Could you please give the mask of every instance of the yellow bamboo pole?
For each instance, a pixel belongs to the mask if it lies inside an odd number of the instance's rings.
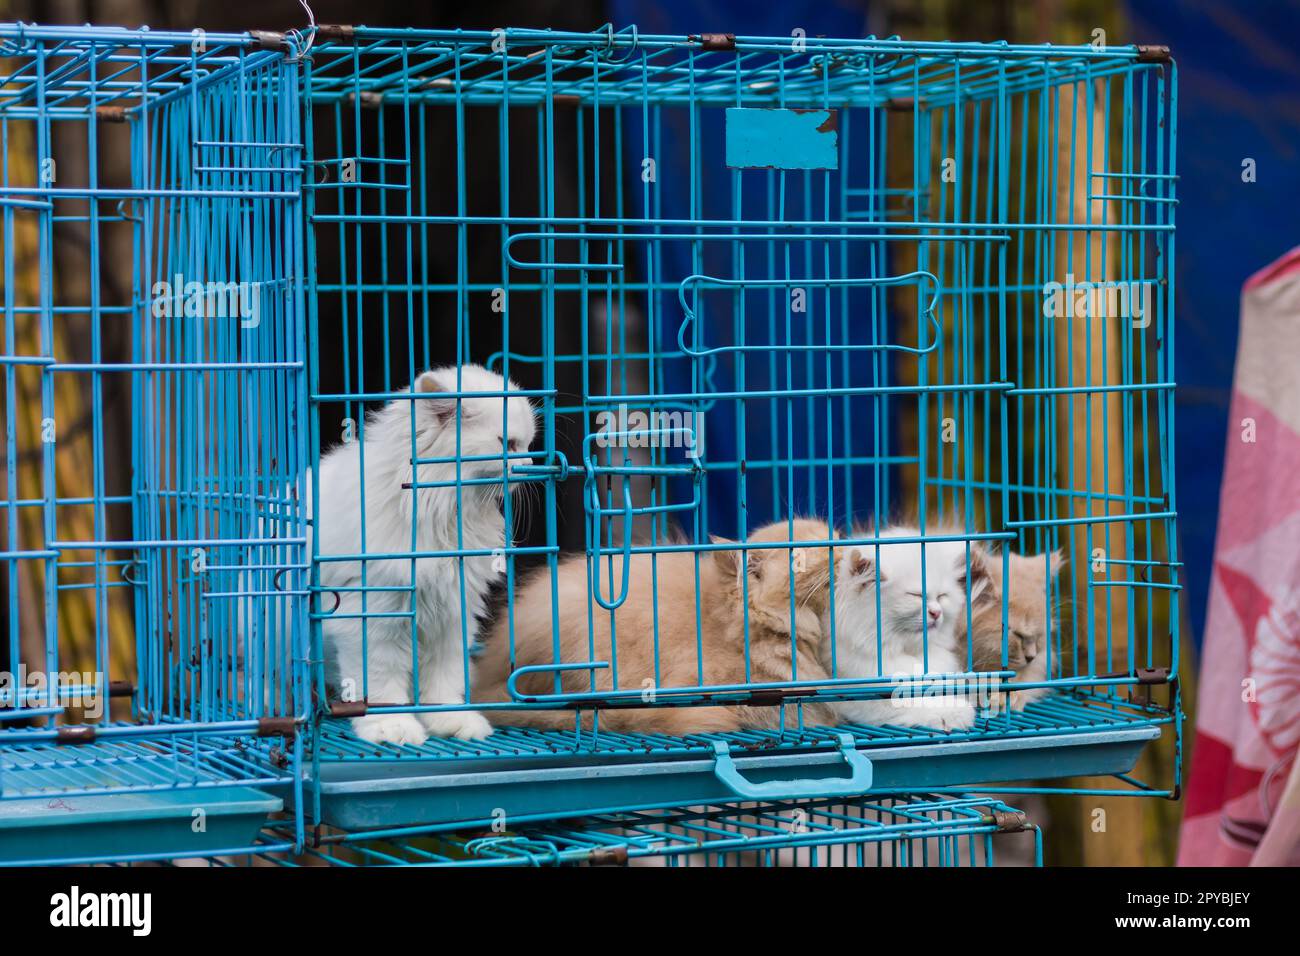
[[[134,674],[134,633],[128,588],[91,588],[63,589],[58,594],[59,666],[62,671],[93,672],[108,663],[103,680],[130,679]],[[58,496],[88,498],[94,494],[93,428],[73,428],[90,413],[89,394],[75,376],[63,374],[54,379],[55,485]],[[21,366],[16,369],[14,396],[0,396],[0,401],[15,401],[18,494],[22,500],[37,501],[45,497],[41,457],[42,442],[41,369]],[[16,261],[14,289],[5,289],[0,275],[0,297],[26,307],[40,306],[40,264],[38,222],[35,212],[15,211],[12,247],[0,251]],[[17,596],[20,607],[20,644],[23,660],[30,669],[43,668],[45,659],[45,563],[40,561],[23,561]],[[25,123],[10,122],[8,166],[11,183],[35,183],[37,169],[32,127]],[[62,505],[56,512],[58,535],[67,540],[87,540],[95,538],[93,507],[89,505]],[[18,355],[40,355],[42,349],[39,314],[15,313],[13,332]],[[23,507],[18,510],[18,538],[23,549],[41,549],[46,546],[41,507]],[[58,558],[58,584],[95,583],[94,569],[67,567],[74,562],[95,560],[93,551],[65,552]],[[54,325],[51,347],[56,358],[71,355],[71,332],[61,317]],[[108,645],[108,662],[98,659],[95,640],[102,634]],[[104,569],[100,583],[121,581],[116,569]],[[60,299],[56,275],[55,298]]]
[[[1058,477],[1061,487],[1088,493],[1071,499],[1070,518],[1088,518],[1125,513],[1125,503],[1102,496],[1124,494],[1125,450],[1123,439],[1122,392],[1092,392],[1058,397],[1058,436],[1074,436],[1077,445],[1059,451]],[[1095,656],[1080,665],[1103,673],[1128,670],[1129,596],[1126,588],[1089,588],[1087,579],[1126,578],[1110,572],[1103,559],[1125,558],[1131,534],[1126,522],[1079,523],[1062,542],[1070,562],[1069,593],[1075,600],[1067,612],[1081,641],[1088,641]],[[1079,835],[1079,862],[1085,865],[1145,865],[1171,863],[1177,812],[1156,801],[1123,797],[1088,797],[1055,802],[1055,812],[1075,817],[1061,828]],[[1090,199],[1091,173],[1107,169],[1102,83],[1098,82],[1090,92],[1082,82],[1061,88],[1057,102],[1063,130],[1074,127],[1075,136],[1060,135],[1056,160],[1057,198],[1056,221],[1079,224],[1117,221],[1107,201]],[[1057,384],[1068,387],[1122,384],[1121,339],[1134,333],[1126,319],[1095,301],[1085,316],[1069,315],[1055,320]],[[1100,231],[1062,231],[1056,242],[1057,271],[1072,274],[1075,282],[1098,282],[1117,279],[1119,242]],[[1148,748],[1135,771],[1140,778],[1160,780],[1170,777],[1169,742]],[[1080,786],[1097,785],[1090,781],[1077,781]]]

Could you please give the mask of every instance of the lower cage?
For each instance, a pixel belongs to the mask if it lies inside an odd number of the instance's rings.
[[[989,795],[886,794],[849,800],[756,802],[608,813],[484,832],[428,833],[355,833],[327,830],[301,856],[268,847],[282,845],[284,836],[274,824],[263,833],[268,850],[213,861],[218,865],[327,866],[569,866],[616,865],[686,867],[831,867],[992,866],[1002,861],[1004,850],[1017,863],[1042,866],[1042,832],[1020,811]]]

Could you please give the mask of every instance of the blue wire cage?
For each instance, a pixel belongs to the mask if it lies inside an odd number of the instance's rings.
[[[4,289],[7,492],[4,497],[7,661],[57,676],[74,662],[92,678],[0,688],[0,860],[74,860],[303,852],[313,824],[387,841],[435,824],[448,834],[509,818],[516,842],[433,848],[384,844],[377,860],[577,861],[605,844],[545,828],[580,813],[617,826],[728,804],[923,792],[948,812],[1008,779],[1045,781],[1016,789],[1075,792],[1050,778],[1116,777],[1107,793],[1175,797],[1181,764],[1172,406],[1176,70],[1165,48],[697,36],[507,30],[484,32],[315,27],[303,33],[193,34],[1,24],[0,132],[6,145],[0,204],[7,250],[30,231],[41,282],[26,297],[7,251]],[[1051,690],[1024,710],[983,714],[969,729],[817,722],[808,707],[898,692],[888,672],[762,681],[751,675],[746,617],[741,682],[656,681],[652,700],[615,655],[561,656],[554,607],[555,654],[539,662],[516,654],[515,598],[530,575],[553,576],[567,551],[586,555],[585,615],[614,619],[632,591],[631,559],[757,550],[876,548],[879,528],[904,509],[915,510],[916,540],[1067,558],[1047,597],[1065,608],[1045,647],[1046,677],[1017,680],[1003,600],[1000,663],[981,675],[1002,691]],[[532,454],[503,454],[503,520],[518,532],[497,550],[511,676],[505,697],[483,700],[470,676],[477,635],[462,592],[462,691],[457,701],[341,698],[328,673],[332,627],[357,620],[365,641],[396,620],[417,641],[417,562],[464,566],[483,549],[401,549],[322,554],[321,459],[342,443],[367,448],[368,411],[404,402],[422,369],[473,362],[518,382],[538,413]],[[646,709],[785,705],[775,729],[669,734],[602,728],[600,717],[633,703]],[[493,712],[498,727],[487,739],[373,743],[351,729],[359,715]],[[86,390],[94,466],[82,476],[57,471],[56,383],[66,378]],[[1174,739],[1174,781],[1145,782],[1129,774],[1141,750],[1168,727]],[[834,538],[748,540],[757,527],[798,514],[824,518]],[[15,421],[24,402],[37,401],[50,433],[27,461]],[[133,646],[112,641],[108,601],[119,588],[130,594]],[[115,454],[109,389],[129,394],[130,448]],[[85,293],[65,279],[64,239],[85,245]],[[365,569],[357,587],[332,585],[328,566],[345,559]],[[537,729],[528,714],[571,711],[573,729]],[[472,487],[459,453],[446,491],[459,503]],[[92,539],[66,538],[63,516],[90,513]],[[959,672],[925,675],[916,688],[980,676],[971,658]],[[406,584],[367,576],[383,562],[411,568]],[[93,594],[91,619],[68,610],[72,588]],[[107,299],[107,274],[128,275],[126,301]],[[798,848],[736,843],[718,856]],[[417,496],[430,487],[418,477],[387,494]],[[37,477],[40,494],[21,492],[20,470]],[[993,832],[966,818],[963,839]],[[128,158],[128,185],[108,174]]]
[[[341,832],[319,835],[303,853],[261,852],[251,855],[255,862],[280,866],[520,866],[807,867],[858,868],[928,866],[995,866],[1003,850],[1025,865],[1042,866],[1042,833],[1022,812],[992,797],[918,795],[861,798],[849,803],[782,801],[747,806],[725,805],[662,810],[623,811],[524,827],[517,831],[370,834]],[[269,842],[277,839],[274,827],[266,833]],[[244,859],[228,859],[220,862],[242,864]]]

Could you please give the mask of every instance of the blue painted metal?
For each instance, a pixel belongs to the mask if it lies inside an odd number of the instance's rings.
[[[113,859],[168,856],[201,857],[221,849],[252,846],[270,814],[281,810],[284,803],[280,799],[246,787],[229,787],[213,790],[172,790],[155,793],[124,793],[112,795],[75,794],[59,797],[46,796],[0,801],[0,865],[42,865],[68,863],[84,859]]]
[[[499,236],[503,258],[497,289],[537,307],[541,345],[494,352],[492,365],[537,374],[546,465],[525,474],[546,491],[544,543],[505,549],[511,581],[516,559],[540,554],[553,573],[559,550],[552,493],[566,480],[582,479],[592,616],[626,603],[630,569],[605,560],[629,555],[710,554],[709,533],[743,537],[749,527],[794,511],[829,515],[842,530],[837,544],[876,544],[874,536],[843,531],[848,519],[877,521],[895,507],[899,469],[919,472],[921,522],[957,521],[957,540],[1008,542],[1020,551],[1113,549],[1116,575],[1072,575],[1069,596],[1082,611],[1047,651],[1071,676],[1046,683],[1122,712],[1138,668],[1177,667],[1177,654],[1156,637],[1157,603],[1177,629],[1178,562],[1158,553],[1173,538],[1168,403],[1173,384],[1167,346],[1172,303],[1156,295],[1149,338],[1121,336],[1105,348],[1121,353],[1119,379],[1093,385],[1055,362],[1057,332],[1038,299],[1058,275],[1096,276],[1099,264],[1058,255],[1056,236],[1104,232],[1123,279],[1165,274],[1172,226],[1172,68],[1129,49],[810,40],[801,60],[782,37],[738,37],[734,54],[611,27],[600,40],[507,31],[505,49],[475,47],[475,36],[362,30],[357,43],[318,46],[308,82],[317,125],[353,136],[334,145],[339,156],[367,145],[361,130],[397,121],[410,143],[445,109],[453,112],[460,144],[466,110],[497,111],[497,168],[513,175],[509,155],[522,142],[536,149],[537,209],[512,206],[510,175],[501,176],[499,211],[474,213],[458,146],[455,209],[396,216],[318,189],[311,221],[336,233],[349,261],[334,275],[317,275],[313,301],[333,304],[358,355],[365,344],[359,314],[376,293],[385,311],[413,295],[455,297],[457,317],[472,295],[493,290],[492,271],[471,281],[467,253],[457,252],[457,275],[396,277],[353,254],[373,232],[422,250],[443,230],[462,241],[479,230]],[[507,703],[477,702],[481,710],[622,705],[642,697],[643,687],[620,684],[618,659],[594,656],[517,669]],[[841,170],[727,169],[730,131],[811,121],[798,110],[836,111]],[[531,751],[558,761],[554,738],[505,729],[484,742],[438,741],[400,748],[362,744],[323,724],[312,751],[314,761],[499,760]],[[664,704],[743,702],[753,690],[784,691],[794,703],[888,695],[897,685],[883,673],[808,681],[655,687]],[[704,436],[704,454],[654,446],[641,458],[596,444],[596,416],[614,407],[682,412],[686,423],[655,434]],[[1053,165],[1059,143],[1092,152],[1092,191],[1118,206],[1104,223],[1076,213]],[[576,730],[563,752],[695,754],[692,739],[644,740],[598,730],[593,743]],[[911,128],[910,186],[888,186],[887,109]],[[915,414],[923,421],[959,420],[961,442],[943,443],[925,429],[916,450],[901,454],[892,429]],[[559,99],[576,112],[577,170],[556,168]],[[550,424],[563,414],[581,423],[582,460],[561,465]],[[1100,470],[1124,472],[1124,492],[1098,492],[1074,449],[1102,446]],[[1103,149],[1077,114],[1091,108],[1124,128]],[[392,396],[378,387],[312,395],[321,407]],[[403,184],[428,183],[419,149],[385,154],[380,159],[407,164]],[[320,799],[334,806],[351,771],[369,780],[371,770],[330,768]],[[1074,113],[1062,113],[1063,91],[1085,76],[1100,85]],[[556,316],[581,328],[582,352],[562,352],[554,342]],[[1097,394],[1120,399],[1115,421],[1058,412],[1088,408]],[[571,398],[550,391],[557,369],[579,364],[583,385]],[[577,211],[556,215],[556,181],[576,172]],[[1012,723],[993,721],[948,741],[1012,739]],[[553,694],[520,694],[517,678],[541,671],[556,677]],[[635,306],[650,331],[642,344],[610,317]],[[1126,611],[1093,608],[1092,590],[1126,592]],[[891,304],[900,291],[916,295],[915,321],[896,322]],[[476,357],[472,326],[457,320],[456,357]],[[359,97],[378,91],[404,111],[362,112]],[[535,107],[535,131],[511,130],[507,110]],[[1087,717],[1058,726],[1061,736],[1110,732]],[[1111,428],[1125,435],[1122,464],[1096,436]],[[1003,761],[1009,776],[1041,777],[1022,754]],[[916,269],[894,268],[899,243],[917,244]],[[566,671],[592,678],[590,690],[561,689]],[[836,745],[833,732],[799,726],[822,749]],[[955,157],[952,177],[932,171],[931,155]],[[607,319],[596,343],[591,302],[603,302]],[[806,314],[788,306],[793,289],[813,296]],[[1144,728],[1178,722],[1156,711],[1136,719]],[[428,306],[416,341],[429,350]],[[633,540],[632,521],[645,522],[649,542]],[[361,372],[357,360],[344,357],[344,380]],[[1084,518],[1076,509],[1092,502],[1107,511]],[[597,690],[595,676],[610,675],[616,690]],[[517,58],[514,37],[538,52]],[[614,175],[614,202],[599,185]],[[672,539],[669,516],[687,541]],[[631,479],[650,488],[633,497]],[[707,122],[724,108],[728,123]]]
[[[42,575],[44,607],[5,607],[10,661],[19,659],[18,622],[40,619],[43,671],[58,674],[70,647],[59,599],[73,589],[90,589],[93,671],[64,687],[78,706],[103,698],[125,666],[130,708],[60,729],[46,722],[68,703],[51,691],[0,688],[0,804],[37,795],[149,796],[159,805],[256,785],[282,797],[295,816],[277,839],[303,849],[309,821],[353,827],[487,823],[504,799],[536,818],[844,790],[945,790],[1008,779],[1113,775],[1117,791],[1168,797],[1176,788],[1130,780],[1142,745],[1170,726],[1180,734],[1177,684],[1154,704],[1129,698],[1177,676],[1182,563],[1177,556],[1172,394],[1176,72],[1173,63],[1131,47],[910,43],[896,39],[736,37],[734,49],[612,26],[595,32],[355,29],[346,39],[289,33],[270,51],[251,35],[3,25],[0,131],[8,150],[20,126],[38,166],[54,156],[55,128],[85,137],[86,174],[18,183],[0,169],[0,214],[6,236],[32,222],[41,283],[35,303],[19,299],[7,259],[0,355],[8,428],[0,569],[16,597],[21,576]],[[331,715],[323,631],[341,598],[321,585],[321,569],[336,561],[363,562],[356,617],[369,632],[385,618],[409,622],[413,636],[420,594],[371,578],[374,561],[462,561],[485,549],[367,548],[365,514],[356,554],[320,554],[320,458],[348,421],[365,450],[366,410],[392,400],[436,357],[481,362],[526,384],[538,411],[537,457],[501,455],[506,479],[457,478],[403,489],[502,487],[506,524],[514,526],[513,486],[537,493],[538,534],[500,549],[510,595],[526,561],[555,572],[563,525],[584,529],[590,620],[627,602],[632,580],[614,557],[711,556],[713,535],[791,552],[796,541],[750,543],[749,531],[768,520],[806,513],[827,517],[837,536],[797,545],[871,548],[881,542],[863,529],[914,503],[919,540],[1104,556],[1044,596],[1074,607],[1046,648],[1051,674],[1041,683],[983,671],[1003,691],[1042,685],[1056,692],[1025,712],[981,720],[969,731],[804,724],[804,705],[865,698],[971,676],[831,673],[830,679],[656,687],[655,706],[727,706],[778,693],[797,717],[778,731],[674,737],[503,728],[483,742],[433,738],[418,747],[367,744]],[[43,418],[67,374],[90,383],[93,465],[81,488],[55,482],[54,442],[41,447],[38,497],[22,498],[14,417],[21,382],[38,384]],[[554,692],[475,700],[466,663],[467,702],[367,701],[368,712],[592,710],[636,701],[616,653],[561,661],[554,610]],[[1042,309],[1053,285],[1109,278],[1155,290],[1143,325],[1087,327],[1109,376],[1101,383],[1061,356],[1064,322]],[[130,385],[130,494],[108,494],[108,381]],[[69,303],[52,286],[53,247],[66,230],[89,228],[87,301]],[[103,302],[104,225],[131,231],[132,292],[122,305]],[[639,453],[596,442],[599,415],[625,409],[685,416],[677,424],[617,429],[618,438],[668,437]],[[134,662],[112,660],[105,608],[113,588],[130,594],[137,629]],[[107,186],[99,124],[122,119],[128,125],[132,184]],[[253,316],[213,314],[189,283],[248,286]],[[65,317],[90,315],[89,359],[54,344]],[[95,528],[89,541],[60,537],[58,517],[69,508],[90,508]],[[131,330],[129,356],[108,356],[101,332],[109,321]],[[18,354],[14,324],[28,319],[40,328],[38,354]],[[1057,174],[1060,150],[1073,150],[1087,185]],[[371,602],[381,590],[401,592],[405,609],[379,612]],[[129,511],[131,529],[113,539],[107,513]],[[492,160],[498,172],[485,192],[473,164]],[[483,157],[471,153],[472,129],[490,129]],[[591,684],[573,691],[560,676],[571,670]],[[1119,474],[1121,487],[1096,487],[1096,474]],[[910,475],[918,497],[902,502],[901,479]],[[473,643],[472,615],[463,612],[462,644]],[[580,500],[583,514],[565,515],[561,502]],[[531,159],[525,184],[512,157]]]
[[[995,798],[967,795],[918,794],[905,796],[887,794],[848,802],[789,801],[748,804],[741,808],[725,805],[603,813],[557,823],[531,824],[509,821],[509,829],[488,835],[414,830],[340,833],[299,856],[267,850],[254,855],[261,861],[280,865],[497,867],[510,866],[617,865],[639,862],[670,866],[814,866],[857,867],[936,866],[994,866],[1004,842],[1026,832],[1033,842],[1027,862],[1042,866],[1042,833],[1024,814]],[[267,841],[277,841],[276,830],[268,831]]]
[[[19,632],[41,620],[42,657],[23,660],[28,678],[0,685],[0,813],[7,822],[5,858],[111,857],[248,845],[275,799],[258,795],[246,785],[284,784],[301,789],[302,744],[292,727],[306,716],[307,563],[301,495],[307,445],[300,93],[297,64],[246,35],[3,24],[6,92],[0,99],[0,132],[6,151],[0,183],[6,237],[35,219],[41,288],[30,303],[16,291],[13,242],[6,241],[4,377],[9,472],[3,500],[9,537],[1,556],[8,586],[6,661],[20,661]],[[18,494],[15,409],[34,384],[51,431],[37,466],[42,497],[24,499]],[[55,447],[80,427],[89,435],[90,467],[66,488],[55,484]],[[53,246],[67,239],[85,249],[88,282],[53,285]],[[53,396],[70,376],[89,396],[85,426],[54,420]],[[109,598],[126,593],[136,628],[133,658],[110,630]],[[19,615],[20,579],[35,571],[46,582],[43,614]],[[40,323],[41,355],[17,355],[15,329],[20,320]],[[16,178],[7,159],[24,140],[41,175],[34,183]],[[75,507],[92,516],[90,539],[73,541],[57,520]],[[93,594],[91,619],[63,617],[62,597],[75,590]],[[116,257],[130,264],[126,302],[106,301]],[[199,805],[214,817],[204,837],[173,821]],[[40,548],[18,546],[23,516],[39,516]],[[131,482],[128,494],[108,494],[109,463],[116,459]],[[54,153],[55,131],[84,145],[84,160]],[[129,158],[130,186],[105,183],[104,168]],[[113,421],[129,422],[130,447],[112,448]],[[47,719],[71,708],[77,720],[59,730]],[[105,134],[110,122],[124,123],[126,137]],[[130,350],[111,351],[106,331]],[[85,326],[63,327],[73,316],[89,319]],[[110,229],[128,241],[110,248]],[[158,840],[145,832],[152,813]]]
[[[73,746],[49,742],[18,742],[18,732],[10,731],[0,749],[0,800],[40,795],[54,797],[76,794],[158,793],[180,789],[195,791],[226,788],[236,783],[265,785],[293,783],[291,770],[273,765],[241,736],[225,734],[186,734],[160,738],[154,729],[124,726],[115,729],[135,731],[132,735]]]
[[[726,166],[738,169],[832,170],[839,168],[837,111],[831,109],[809,110],[771,108],[727,108],[725,115],[726,137]]]
[[[839,752],[852,773],[847,777],[836,776],[807,779],[775,780],[759,783],[748,780],[740,772],[731,755],[728,743],[724,741],[714,741],[714,774],[734,795],[747,800],[838,797],[862,794],[871,790],[873,779],[873,768],[869,757],[856,749],[852,734],[839,734]]]
[[[505,730],[482,742],[432,740],[422,747],[359,745],[336,729],[332,757],[319,763],[321,819],[350,830],[445,821],[448,828],[492,825],[495,809],[509,806],[512,819],[547,819],[568,814],[631,807],[688,805],[737,799],[736,788],[718,778],[716,745],[728,743],[734,766],[747,780],[781,789],[795,776],[828,793],[845,790],[843,751],[826,748],[843,728],[822,728],[784,735],[760,732],[675,739],[645,735],[603,734],[577,742],[571,733]],[[1028,771],[1038,779],[1116,775],[1122,784],[1106,792],[1157,797],[1171,794],[1121,777],[1132,769],[1143,747],[1160,735],[1169,715],[1130,713],[1088,716],[1064,701],[1057,710],[1045,702],[1018,716],[1010,734],[976,730],[962,739],[921,728],[851,727],[856,748],[867,755],[872,769],[871,790],[878,792],[964,787],[1025,778]],[[1048,783],[1023,789],[1053,789]]]

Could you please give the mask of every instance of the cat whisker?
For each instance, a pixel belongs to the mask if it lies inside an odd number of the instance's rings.
[[[829,577],[826,580],[820,583],[808,592],[804,600],[799,605],[800,608],[806,607],[813,598],[818,596],[829,587]]]

